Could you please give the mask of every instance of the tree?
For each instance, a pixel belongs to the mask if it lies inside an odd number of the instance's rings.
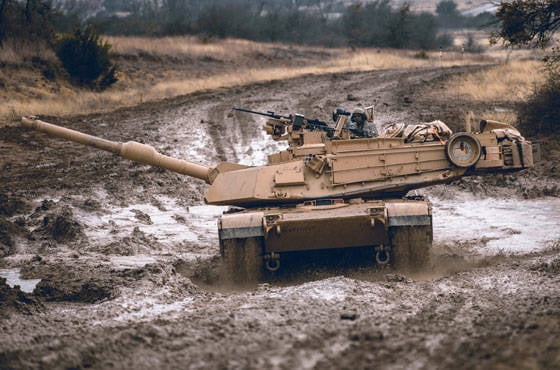
[[[26,43],[41,44],[45,42],[49,43],[52,39],[54,35],[54,24],[53,19],[56,15],[51,6],[50,2],[46,0],[26,0],[25,2],[16,0],[0,0],[0,47],[6,41],[11,41],[14,46],[20,46]]]
[[[491,41],[495,43],[501,39],[506,46],[525,46],[545,48],[549,43],[553,35],[560,27],[560,0],[515,0],[510,3],[502,3],[496,15],[500,26],[498,30],[493,33]],[[543,134],[560,133],[560,126],[557,121],[560,114],[560,53],[559,49],[554,49],[545,59],[545,69],[547,73],[547,79],[543,85],[537,87],[527,101],[518,106],[518,116],[519,126],[526,132],[530,134]]]
[[[523,131],[530,135],[543,134],[560,134],[560,125],[557,118],[560,117],[560,51],[556,48],[545,60],[545,69],[547,73],[547,80],[541,85],[536,87],[527,101],[522,103],[517,106],[518,120],[518,124]]]
[[[4,18],[5,9],[6,9],[7,0],[2,0],[0,4],[0,46],[2,46],[5,35],[4,26],[5,23]]]
[[[439,22],[443,27],[452,28],[460,28],[462,25],[463,18],[457,8],[457,5],[454,0],[443,0],[438,3],[436,7],[436,11],[438,18]]]
[[[509,3],[507,2],[502,2],[496,14],[500,26],[498,30],[493,33],[491,41],[495,43],[499,40],[503,40],[506,45],[514,46],[519,45],[527,45],[535,47],[545,47],[549,42],[552,36],[560,27],[560,0],[515,0]]]
[[[413,17],[412,17],[409,4],[405,3],[398,11],[393,17],[393,21],[390,26],[391,42],[391,47],[400,48],[404,48],[410,45],[410,40],[412,32],[413,31],[411,27]]]

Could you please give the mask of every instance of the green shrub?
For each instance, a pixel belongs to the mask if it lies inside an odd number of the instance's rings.
[[[79,28],[71,35],[65,35],[60,38],[56,45],[56,53],[64,68],[70,75],[75,82],[80,85],[103,90],[118,80],[116,76],[116,65],[111,62],[109,56],[111,45],[107,42],[100,40],[99,36],[90,26],[83,29]]]

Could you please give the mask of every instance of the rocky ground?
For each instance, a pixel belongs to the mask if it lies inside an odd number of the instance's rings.
[[[130,367],[249,368],[554,368],[560,367],[560,255],[558,164],[560,148],[551,138],[541,138],[546,144],[545,162],[525,173],[464,179],[452,185],[441,185],[420,191],[433,199],[435,239],[430,269],[415,273],[351,264],[342,266],[331,259],[296,266],[282,279],[247,287],[231,287],[214,275],[220,262],[215,219],[225,209],[202,204],[206,185],[200,181],[117,158],[113,155],[47,137],[10,123],[0,128],[0,276],[40,280],[29,293],[0,282],[0,368]],[[350,109],[376,103],[378,124],[442,119],[458,130],[466,107],[460,100],[437,99],[425,92],[444,87],[443,80],[452,73],[467,73],[475,67],[444,69],[400,70],[314,76],[200,93],[100,115],[43,119],[112,140],[145,142],[170,155],[210,165],[222,160],[253,165],[265,164],[266,156],[281,147],[262,132],[263,118],[230,111],[233,105],[288,114],[296,112],[326,120],[336,105]]]

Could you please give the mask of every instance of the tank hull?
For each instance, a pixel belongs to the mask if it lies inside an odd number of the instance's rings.
[[[357,200],[346,202],[339,199],[310,201],[291,207],[275,207],[252,209],[223,215],[219,221],[219,232],[221,251],[227,269],[237,272],[227,277],[238,282],[260,280],[267,274],[274,272],[282,266],[282,254],[290,252],[366,247],[372,248],[372,257],[379,265],[392,264],[400,267],[413,268],[422,268],[429,262],[429,251],[432,240],[432,223],[431,206],[428,201],[419,199]]]

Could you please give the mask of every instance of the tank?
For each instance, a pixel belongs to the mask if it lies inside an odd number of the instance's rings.
[[[210,185],[205,195],[206,204],[232,206],[218,219],[218,233],[225,278],[235,282],[257,281],[272,275],[281,268],[284,254],[299,251],[345,249],[351,254],[353,248],[370,250],[370,259],[377,264],[409,269],[422,268],[428,263],[433,235],[431,205],[427,199],[406,196],[410,190],[441,183],[447,183],[464,176],[489,173],[518,171],[532,166],[539,153],[537,147],[523,138],[515,128],[501,122],[482,120],[475,129],[454,134],[437,124],[419,125],[407,134],[405,130],[387,130],[381,137],[365,138],[345,128],[348,115],[340,114],[333,125],[299,115],[281,116],[235,108],[241,110],[269,116],[263,129],[276,140],[285,140],[288,144],[287,149],[269,156],[267,165],[251,167],[224,161],[212,167],[162,155],[151,146],[132,141],[124,143],[110,141],[34,119],[22,118],[22,125],[58,137],[111,152],[127,159],[162,168],[203,180]]]

